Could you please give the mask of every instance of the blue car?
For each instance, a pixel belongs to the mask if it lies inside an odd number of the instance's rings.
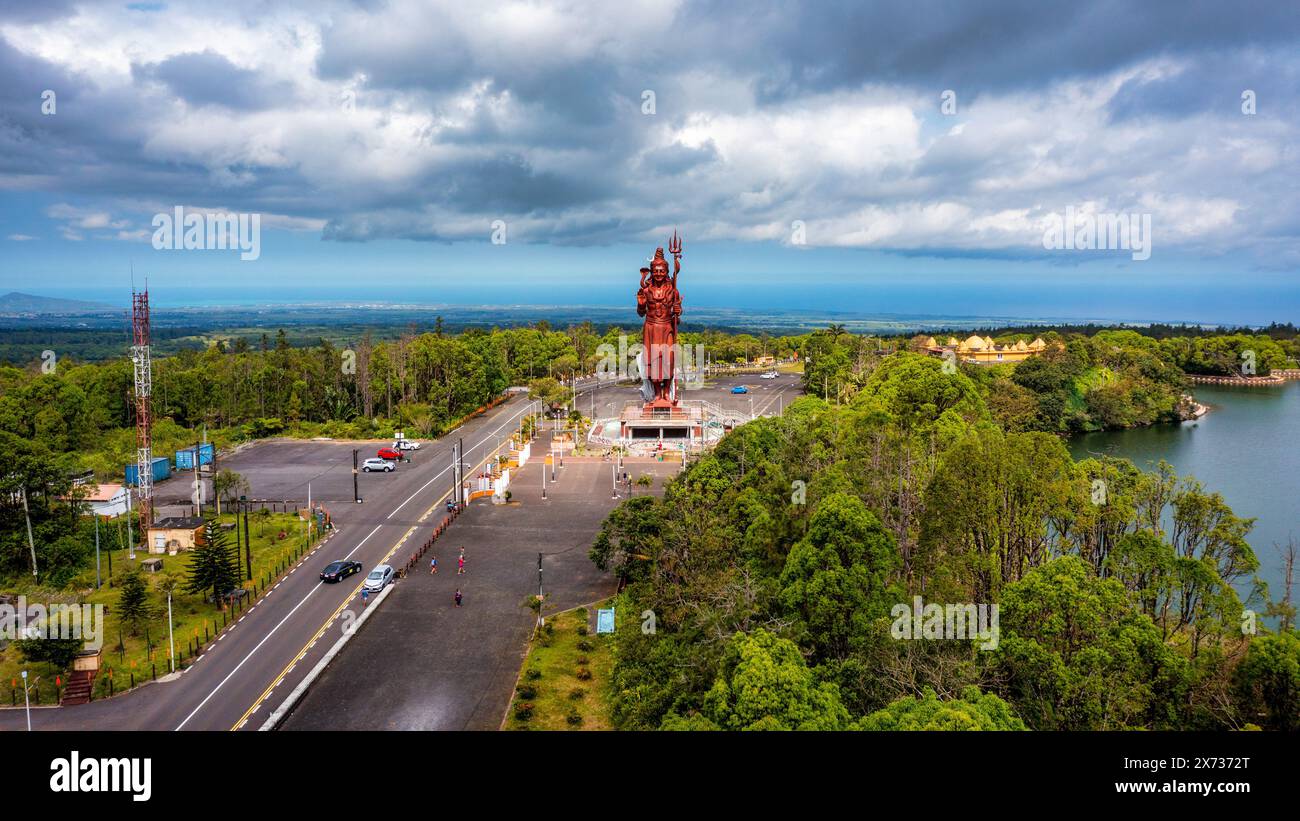
[[[731,391],[732,394],[748,394],[748,387],[741,385],[739,385],[732,388]]]

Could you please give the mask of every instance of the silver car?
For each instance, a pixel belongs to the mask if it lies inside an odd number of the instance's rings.
[[[364,581],[364,589],[372,593],[376,593],[382,591],[384,587],[393,581],[394,571],[390,565],[382,564],[375,567]]]

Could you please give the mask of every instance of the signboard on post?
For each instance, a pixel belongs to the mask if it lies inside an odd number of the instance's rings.
[[[597,634],[613,633],[615,628],[615,609],[611,608],[609,609],[598,609],[597,620]]]

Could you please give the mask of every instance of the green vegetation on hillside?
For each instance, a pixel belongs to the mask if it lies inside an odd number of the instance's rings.
[[[612,688],[614,725],[628,729],[922,729],[939,727],[1061,729],[1187,729],[1291,726],[1299,652],[1288,607],[1270,606],[1248,538],[1253,521],[1236,516],[1219,495],[1165,467],[1148,474],[1117,458],[1073,461],[1058,435],[1003,428],[984,397],[993,395],[968,368],[946,374],[937,358],[904,353],[869,366],[843,405],[808,396],[790,405],[783,417],[758,419],[737,429],[666,487],[664,498],[632,498],[610,513],[589,554],[598,567],[612,569],[625,583],[626,610],[654,613],[655,632],[644,632],[636,622],[619,623]],[[998,639],[911,640],[897,637],[898,606],[910,613],[915,595],[936,604],[1000,606]],[[1281,615],[1282,633],[1252,635],[1242,630],[1244,607]],[[1156,367],[1157,362],[1128,352],[1101,365],[1117,373]],[[1236,587],[1256,591],[1243,603]]]

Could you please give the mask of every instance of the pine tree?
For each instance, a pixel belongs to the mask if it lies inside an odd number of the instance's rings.
[[[210,593],[220,607],[222,594],[239,585],[240,581],[234,555],[226,532],[221,529],[215,516],[208,516],[205,522],[203,543],[194,548],[185,589],[189,593]]]
[[[138,569],[125,576],[119,598],[118,607],[122,623],[128,625],[132,636],[138,635],[140,624],[149,617],[148,593],[145,581]]]

